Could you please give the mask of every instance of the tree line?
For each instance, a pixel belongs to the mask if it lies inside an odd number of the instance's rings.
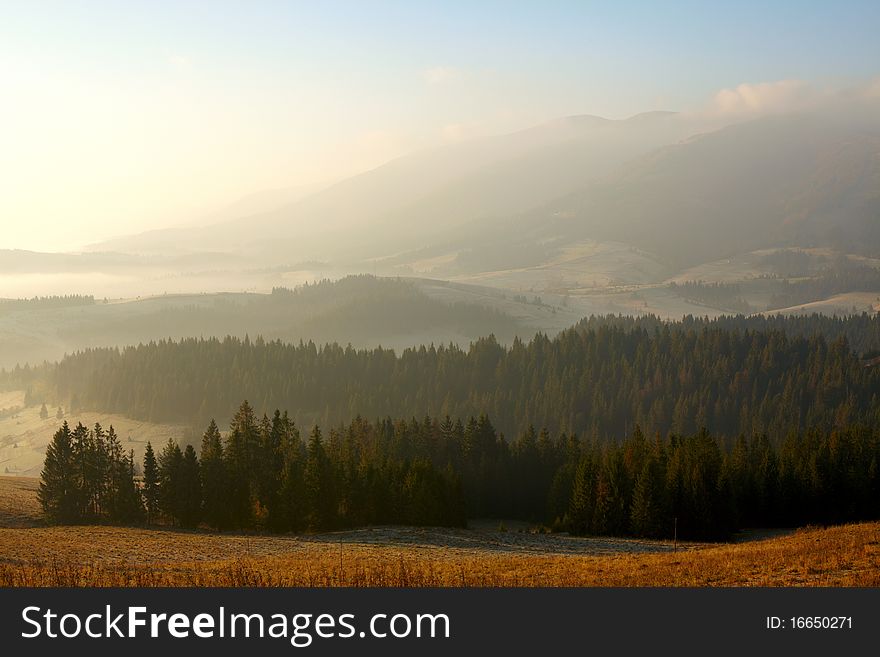
[[[73,294],[71,295],[37,296],[30,298],[4,298],[0,299],[0,311],[39,310],[50,308],[63,308],[94,305],[95,300],[93,295],[83,295]]]
[[[809,303],[847,292],[865,292],[876,293],[880,288],[880,270],[872,266],[847,263],[843,266],[822,270],[818,276],[794,281],[782,280],[769,303],[769,308],[782,308]],[[876,297],[870,301],[875,301]]]
[[[713,282],[706,282],[701,281],[685,281],[681,283],[673,282],[668,286],[671,291],[684,299],[694,303],[727,310],[735,313],[746,314],[750,313],[752,309],[750,305],[742,296],[741,286],[735,283]]]
[[[112,426],[106,432],[98,422],[92,430],[79,423],[72,431],[66,420],[55,434],[47,449],[38,495],[45,516],[49,521],[64,524],[105,521],[121,524],[137,523],[144,519],[143,499],[135,478],[135,464],[133,452],[125,453]]]
[[[183,527],[207,526],[218,530],[313,531],[382,524],[464,526],[467,518],[520,519],[579,534],[671,538],[675,526],[681,538],[719,539],[742,527],[770,527],[876,519],[880,516],[880,431],[859,426],[793,432],[776,442],[761,434],[727,441],[703,432],[647,437],[638,426],[621,442],[602,441],[530,427],[511,440],[499,433],[485,414],[463,421],[448,418],[356,420],[323,433],[316,425],[305,439],[287,413],[259,417],[247,402],[241,404],[224,436],[212,420],[202,436],[200,451],[171,440],[156,454],[148,443],[140,479],[136,478],[132,456],[122,454],[112,430],[61,427],[48,448],[39,495],[46,517],[52,522],[169,523]]]
[[[758,433],[779,436],[813,427],[829,430],[839,425],[880,423],[880,368],[865,366],[846,338],[859,330],[864,341],[880,340],[880,320],[865,316],[848,320],[732,318],[665,323],[653,318],[608,318],[585,321],[553,338],[539,335],[527,343],[517,339],[508,347],[491,337],[477,340],[467,350],[454,346],[424,346],[397,353],[383,348],[360,350],[349,347],[232,338],[168,340],[124,348],[94,349],[80,352],[43,371],[43,393],[73,408],[89,408],[156,422],[180,422],[203,428],[211,417],[230,417],[242,398],[250,397],[259,413],[285,407],[300,425],[333,426],[357,417],[489,416],[497,419],[499,430],[511,436],[532,425],[598,439],[618,439],[638,424],[649,434],[692,434],[705,427],[711,434],[727,438]]]

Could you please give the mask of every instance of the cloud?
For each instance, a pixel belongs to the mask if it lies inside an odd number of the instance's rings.
[[[716,93],[708,109],[708,113],[720,115],[758,115],[783,113],[810,108],[827,98],[828,93],[800,80],[783,80],[755,84],[743,83],[732,89],[723,89]]]
[[[759,83],[743,83],[732,89],[726,88],[717,92],[705,106],[694,115],[715,120],[745,120],[762,116],[814,110],[833,111],[842,109],[855,103],[865,102],[874,103],[880,96],[880,77],[845,86],[821,86],[793,79]]]
[[[462,77],[463,73],[460,69],[446,66],[436,66],[422,71],[421,76],[425,83],[433,86],[443,84]]]

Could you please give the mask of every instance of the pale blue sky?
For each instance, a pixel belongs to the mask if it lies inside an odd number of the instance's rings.
[[[863,82],[880,75],[880,2],[366,2],[162,2],[27,2],[0,1],[0,152],[4,185],[0,214],[24,226],[6,237],[3,247],[60,248],[45,241],[47,233],[66,246],[151,225],[161,226],[188,219],[253,190],[312,183],[372,167],[393,156],[448,140],[515,129],[560,116],[585,112],[615,118],[653,109],[699,110],[721,89],[790,79],[834,88]]]

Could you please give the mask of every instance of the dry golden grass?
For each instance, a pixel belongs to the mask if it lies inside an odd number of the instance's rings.
[[[6,563],[0,563],[0,586],[381,586],[385,587],[464,586],[469,587],[540,586],[880,586],[880,523],[866,523],[822,529],[806,529],[786,536],[736,545],[724,545],[671,553],[606,556],[539,555],[457,550],[434,546],[376,546],[254,537],[252,545],[262,539],[287,542],[288,552],[271,556],[243,556],[203,561],[183,560],[131,561],[81,561],[90,546],[103,545],[114,537],[128,548],[126,541],[149,534],[148,530],[100,528],[48,528],[36,531],[59,556],[48,559],[10,561],[8,548],[22,544],[15,530],[0,530],[0,551]],[[163,533],[170,554],[181,554],[189,542],[198,543],[201,556],[207,535]],[[78,554],[67,551],[78,541],[85,543]],[[51,543],[62,534],[71,534],[64,544]],[[224,537],[247,542],[247,537]]]
[[[40,527],[35,479],[0,478],[0,586],[382,586],[386,587],[441,586],[468,587],[541,586],[880,586],[880,522],[814,529],[739,544],[687,545],[673,553],[668,543],[616,539],[534,535],[481,528],[472,531],[404,528],[380,528],[303,537],[230,534],[100,526]]]
[[[41,512],[37,496],[39,480],[32,478],[0,476],[0,527],[26,527],[40,524],[40,516]]]

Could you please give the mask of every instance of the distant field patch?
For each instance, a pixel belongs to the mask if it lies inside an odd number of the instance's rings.
[[[40,406],[31,406],[12,415],[0,417],[0,475],[38,477],[41,471],[46,448],[55,432],[65,420],[72,426],[79,422],[92,427],[97,421],[105,428],[114,427],[125,451],[134,450],[136,462],[140,463],[147,440],[155,446],[163,445],[170,437],[180,442],[184,435],[184,426],[168,424],[158,424],[134,420],[121,415],[85,411],[71,415],[66,415],[61,419],[56,418],[56,408],[49,408],[49,417],[45,419],[40,418]],[[23,392],[0,393],[0,410],[7,404],[16,405],[4,400],[23,399]]]

